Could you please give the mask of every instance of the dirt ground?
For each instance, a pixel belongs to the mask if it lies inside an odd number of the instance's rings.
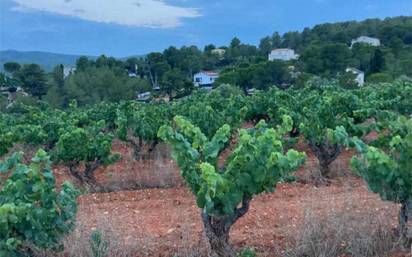
[[[169,256],[180,251],[202,246],[202,228],[199,211],[195,204],[194,199],[185,187],[178,188],[158,189],[86,195],[79,198],[80,207],[78,218],[78,224],[83,230],[105,228],[108,224],[126,244],[136,244],[147,247],[147,251],[152,256]],[[383,202],[375,195],[370,194],[361,182],[353,178],[348,184],[335,183],[326,187],[316,187],[299,183],[279,185],[274,193],[261,195],[252,200],[249,212],[235,224],[231,234],[232,243],[238,247],[251,246],[261,251],[268,252],[275,252],[281,250],[291,234],[298,229],[304,217],[306,211],[322,213],[326,210],[335,210],[346,208],[363,215],[376,215],[387,214],[389,209],[393,216],[395,227],[397,206]]]
[[[132,187],[138,184],[159,188],[82,195],[79,199],[79,208],[76,234],[89,233],[94,230],[110,231],[117,240],[126,245],[132,245],[138,249],[136,256],[189,256],[188,251],[197,250],[206,251],[199,210],[191,193],[183,186],[176,166],[167,156],[153,158],[148,163],[132,160],[129,149],[118,144],[116,148],[124,157],[120,162],[100,170],[98,176],[100,183],[107,185],[114,184],[119,191],[123,186]],[[279,256],[298,230],[308,212],[319,215],[346,210],[360,215],[389,216],[393,221],[391,226],[396,227],[398,206],[388,202],[384,202],[376,195],[370,192],[360,179],[350,175],[348,163],[353,153],[345,152],[332,164],[332,170],[338,178],[327,185],[318,185],[311,183],[296,182],[291,184],[279,184],[275,192],[263,194],[253,199],[248,213],[235,224],[231,232],[231,239],[236,248],[253,247],[264,256]],[[317,162],[308,149],[304,149],[308,155],[307,163],[297,173],[303,182],[309,179],[317,170]],[[408,256],[403,253],[395,257]],[[58,174],[63,175],[59,169]],[[165,170],[165,176],[161,175]]]

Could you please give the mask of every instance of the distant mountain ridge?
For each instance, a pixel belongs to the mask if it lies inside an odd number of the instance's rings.
[[[24,51],[8,50],[0,51],[0,70],[3,70],[3,64],[9,62],[16,62],[22,64],[26,64],[35,63],[40,65],[47,71],[51,71],[56,65],[61,64],[69,66],[75,66],[76,60],[82,55],[75,55],[54,53],[37,51]],[[98,57],[92,56],[87,56],[91,59],[95,59]]]
[[[9,62],[16,62],[20,64],[29,64],[33,63],[41,65],[46,71],[51,71],[56,65],[61,64],[72,67],[74,67],[78,58],[82,56],[86,56],[90,59],[95,60],[99,57],[95,56],[81,55],[75,55],[55,53],[38,51],[28,51],[6,50],[0,50],[0,71],[4,70],[3,69],[3,64]],[[132,57],[142,57],[145,55],[134,55],[132,56],[122,57],[117,59],[124,61]]]

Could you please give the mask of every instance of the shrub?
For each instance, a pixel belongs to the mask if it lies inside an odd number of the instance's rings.
[[[57,192],[55,185],[55,179],[51,171],[49,158],[43,150],[39,150],[33,159],[30,165],[21,164],[22,153],[17,153],[5,161],[0,163],[0,172],[5,173],[6,180],[0,180],[0,256],[17,256],[26,251],[30,251],[30,245],[37,247],[58,249],[60,239],[73,229],[77,208],[76,197],[78,193],[70,184],[63,184],[61,191]]]
[[[357,172],[367,183],[371,191],[379,194],[382,199],[402,204],[399,214],[399,229],[403,237],[406,237],[408,230],[407,225],[412,209],[412,175],[411,171],[412,163],[412,120],[402,116],[394,121],[388,121],[384,132],[377,141],[375,146],[369,146],[364,144],[359,139],[354,141],[357,149],[361,155],[352,159],[352,166]]]
[[[228,145],[231,134],[230,126],[224,124],[209,141],[200,129],[181,116],[175,116],[175,128],[168,126],[161,127],[158,136],[172,146],[173,156],[181,169],[181,173],[197,200],[197,204],[202,210],[202,218],[206,234],[213,252],[220,257],[229,257],[236,256],[235,252],[229,243],[229,230],[236,221],[247,213],[252,197],[265,191],[273,191],[277,183],[282,181],[286,178],[304,162],[305,155],[294,150],[289,150],[286,154],[282,142],[284,134],[291,130],[292,120],[289,116],[284,116],[282,125],[275,129],[268,129],[266,123],[262,121],[253,129],[241,129],[238,141],[232,153],[226,161],[224,169],[219,167],[218,160],[220,154]]]
[[[284,255],[286,257],[334,257],[347,256],[343,254],[350,254],[351,257],[388,257],[392,251],[399,248],[399,242],[394,235],[390,225],[390,221],[388,213],[381,216],[364,214],[356,215],[353,212],[344,211],[315,215],[310,212],[306,215],[302,226],[301,226],[293,244],[289,246]]]

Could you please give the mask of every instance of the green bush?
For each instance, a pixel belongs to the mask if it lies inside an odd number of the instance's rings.
[[[73,229],[77,210],[76,198],[79,193],[68,183],[63,184],[61,191],[57,192],[55,184],[55,179],[51,171],[49,157],[43,150],[39,150],[29,165],[22,164],[22,153],[18,153],[14,154],[4,162],[0,162],[0,172],[7,175],[5,180],[0,179],[0,256],[20,256],[25,252],[30,250],[31,245],[41,248],[48,249],[58,249],[60,239]]]
[[[386,73],[375,73],[370,75],[369,75],[366,80],[369,83],[375,83],[388,82],[392,82],[393,80],[393,78],[390,74]]]

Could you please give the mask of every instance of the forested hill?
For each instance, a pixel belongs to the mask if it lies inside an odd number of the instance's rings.
[[[362,36],[366,36],[378,38],[380,39],[382,44],[389,47],[400,47],[401,42],[404,44],[412,44],[412,16],[401,16],[397,17],[380,19],[368,19],[360,22],[352,21],[333,23],[327,23],[316,25],[312,28],[305,28],[302,32],[294,31],[285,33],[281,38],[276,32],[273,34],[272,39],[276,46],[289,47],[301,52],[305,50],[305,48],[313,44],[318,44],[339,43],[350,44],[352,39]]]
[[[95,104],[102,101],[115,102],[134,99],[138,93],[156,90],[155,95],[166,96],[170,99],[183,97],[191,93],[194,88],[193,75],[202,70],[211,71],[220,74],[214,85],[227,84],[238,86],[246,92],[250,89],[266,90],[274,86],[285,88],[293,86],[302,87],[314,77],[319,77],[338,80],[341,86],[347,88],[356,88],[359,84],[355,81],[353,73],[347,71],[355,71],[361,74],[366,83],[391,82],[402,76],[412,77],[412,16],[381,19],[370,19],[359,22],[355,21],[322,24],[299,31],[288,32],[282,35],[276,32],[261,39],[258,46],[244,43],[236,36],[225,46],[206,45],[202,50],[196,46],[170,47],[160,52],[152,52],[144,56],[118,59],[102,55],[97,58],[83,56],[77,59],[73,56],[71,60],[77,70],[68,76],[63,76],[64,72],[61,66],[55,67],[51,73],[46,73],[39,65],[20,65],[27,63],[17,56],[10,60],[18,63],[8,63],[8,74],[14,79],[13,85],[21,85],[30,95],[48,102],[56,107],[67,107],[71,100],[76,100],[79,105]],[[298,59],[268,61],[268,53],[275,48],[291,48],[299,55]],[[367,36],[379,40],[380,44],[376,45],[362,43],[351,45],[352,41],[361,36]],[[50,55],[49,60],[58,63],[57,59]],[[33,60],[32,62],[42,64],[42,60]],[[60,63],[64,64],[67,59],[63,58]],[[9,84],[10,79],[2,83]]]
[[[3,70],[4,63],[11,62],[17,62],[21,64],[29,64],[34,63],[38,64],[47,71],[51,71],[55,66],[61,64],[69,66],[75,66],[76,61],[81,55],[72,55],[56,53],[45,52],[35,51],[24,51],[8,50],[0,51],[0,70]],[[90,59],[95,59],[97,57],[89,56]]]
[[[388,46],[399,47],[401,43],[408,44],[412,44],[412,17],[400,16],[402,17],[387,18],[383,20],[379,19],[368,19],[361,22],[353,21],[334,23],[326,23],[317,25],[312,28],[306,28],[302,31],[292,31],[281,35],[275,31],[273,35],[262,38],[260,42],[259,49],[264,52],[266,52],[275,47],[287,47],[295,49],[298,52],[304,52],[307,47],[314,44],[341,43],[350,44],[351,40],[362,35],[379,38],[384,46]],[[29,63],[35,63],[40,65],[47,71],[51,71],[53,67],[59,64],[74,66],[80,55],[74,55],[35,51],[26,51],[4,50],[0,52],[0,70],[3,70],[3,64],[7,62],[17,62],[22,64]],[[91,59],[96,59],[97,57],[91,56],[87,57]],[[120,60],[127,60],[126,56]]]

